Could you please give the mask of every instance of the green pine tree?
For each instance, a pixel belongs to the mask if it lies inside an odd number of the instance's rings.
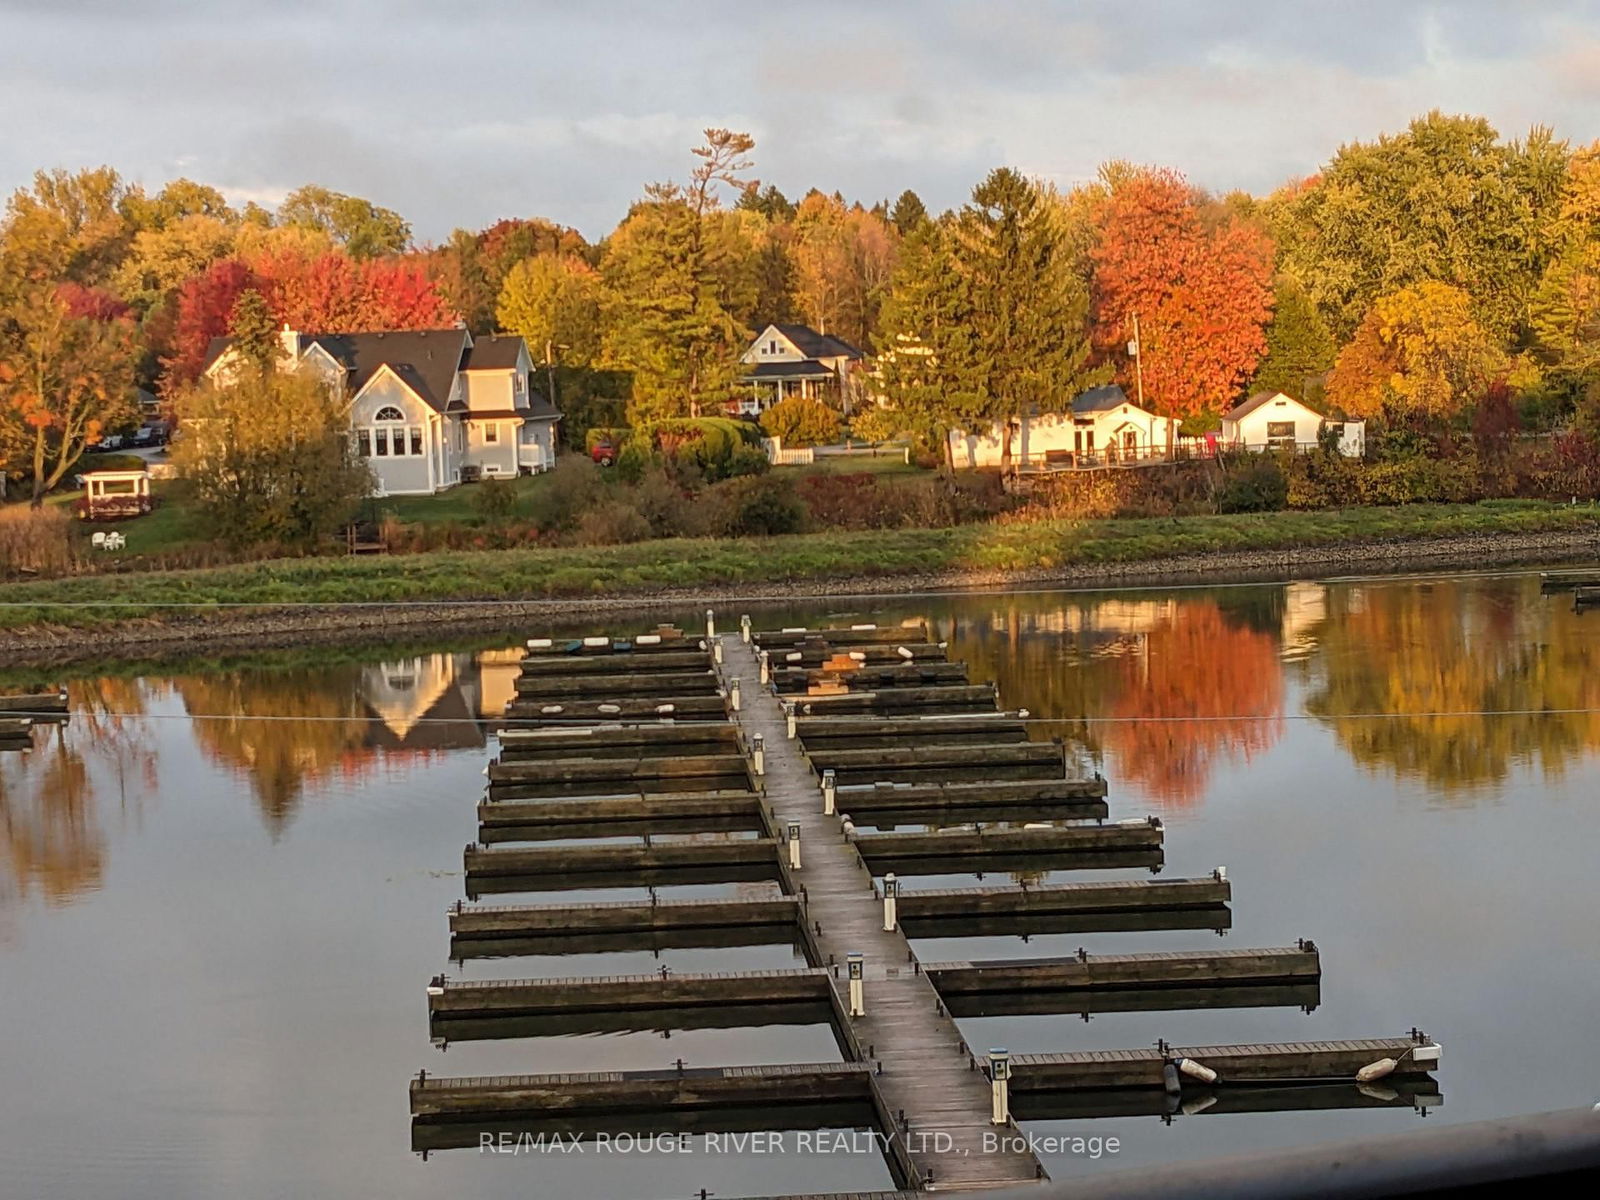
[[[1303,287],[1293,278],[1280,275],[1276,281],[1273,319],[1266,331],[1268,350],[1250,386],[1251,394],[1262,391],[1281,391],[1300,399],[1320,391],[1322,378],[1333,365],[1336,351],[1332,336],[1323,317]]]

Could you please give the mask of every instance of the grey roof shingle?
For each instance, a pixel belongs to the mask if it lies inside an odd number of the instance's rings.
[[[819,333],[805,325],[789,323],[774,323],[772,327],[793,343],[800,352],[810,358],[845,357],[859,359],[864,357],[862,351],[839,338]]]
[[[743,380],[760,380],[826,378],[835,375],[834,370],[822,362],[809,360],[761,363],[745,369],[739,377]]]
[[[1112,410],[1130,402],[1126,394],[1119,385],[1109,384],[1090,389],[1074,399],[1071,410],[1075,413],[1086,413]]]
[[[483,335],[475,339],[462,366],[462,370],[508,370],[516,367],[519,354],[524,344],[524,338],[514,334]]]

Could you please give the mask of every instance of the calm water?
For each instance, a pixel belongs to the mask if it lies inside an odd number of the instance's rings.
[[[424,985],[438,971],[468,978],[798,966],[789,946],[767,946],[448,963],[447,907],[463,894],[459,869],[490,744],[483,721],[502,710],[516,669],[510,636],[499,647],[449,646],[272,656],[129,677],[72,679],[73,722],[26,754],[0,757],[0,1196],[314,1196],[601,1197],[734,1196],[887,1187],[889,1174],[874,1154],[798,1154],[500,1158],[453,1150],[423,1161],[409,1151],[406,1083],[417,1069],[457,1074],[838,1060],[827,1026],[659,1031],[429,1046]],[[1310,936],[1323,950],[1320,1007],[963,1019],[970,1042],[1020,1053],[1184,1043],[1379,1037],[1420,1025],[1446,1046],[1437,1121],[1461,1121],[1593,1102],[1600,1056],[1592,1036],[1600,963],[1592,919],[1595,851],[1600,837],[1600,613],[1581,619],[1525,575],[1112,593],[1036,593],[773,610],[762,621],[930,617],[979,679],[996,679],[1007,707],[1025,706],[1109,778],[1114,817],[1160,813],[1168,824],[1166,877],[1200,875],[1223,863],[1235,883],[1232,932],[1180,931],[919,940],[925,959],[1279,945]],[[1403,1110],[1034,1122],[1031,1131],[1119,1137],[1121,1153],[1095,1161],[1046,1155],[1056,1176],[1415,1127],[1420,1117]],[[504,898],[569,902],[644,894],[635,888]],[[664,895],[760,894],[769,884],[662,889]],[[970,882],[967,876],[915,879],[916,888]]]

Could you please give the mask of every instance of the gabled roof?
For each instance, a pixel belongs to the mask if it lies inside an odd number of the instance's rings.
[[[387,366],[429,406],[442,413],[447,411],[456,375],[462,367],[473,341],[464,328],[430,330],[304,335],[298,338],[303,351],[313,344],[321,348],[346,370],[349,394],[358,394],[382,367]],[[209,370],[234,342],[230,337],[213,338],[207,350],[205,369]],[[495,357],[504,353],[501,347],[490,351]],[[520,339],[510,339],[520,345]]]
[[[466,371],[481,370],[508,370],[517,367],[519,355],[524,346],[524,340],[521,336],[512,334],[487,335],[474,339],[461,368]]]
[[[809,358],[847,357],[859,360],[865,356],[862,351],[839,338],[819,333],[805,325],[788,323],[774,323],[769,327],[775,329],[792,343],[801,353]]]
[[[472,341],[466,329],[453,329],[348,334],[314,335],[304,340],[323,348],[350,372],[348,384],[351,395],[358,394],[382,366],[387,365],[432,408],[441,413],[447,410],[456,375]]]
[[[1076,397],[1071,405],[1073,413],[1078,414],[1113,410],[1123,405],[1133,403],[1119,385],[1109,384],[1090,389]]]
[[[1254,394],[1223,415],[1223,419],[1237,421],[1280,397],[1319,417],[1323,415],[1319,410],[1299,399],[1278,391],[1263,391]]]

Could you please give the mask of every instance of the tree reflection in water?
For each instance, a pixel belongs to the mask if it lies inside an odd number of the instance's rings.
[[[1564,599],[1539,597],[1535,580],[1524,578],[1351,586],[1331,589],[1321,648],[1312,665],[1313,687],[1306,701],[1306,711],[1325,719],[1341,746],[1362,766],[1420,780],[1447,797],[1502,780],[1514,766],[1536,766],[1552,776],[1600,745],[1600,713],[1559,710],[1600,709],[1600,623],[1578,616]],[[1383,718],[1341,714],[1400,713]]]

